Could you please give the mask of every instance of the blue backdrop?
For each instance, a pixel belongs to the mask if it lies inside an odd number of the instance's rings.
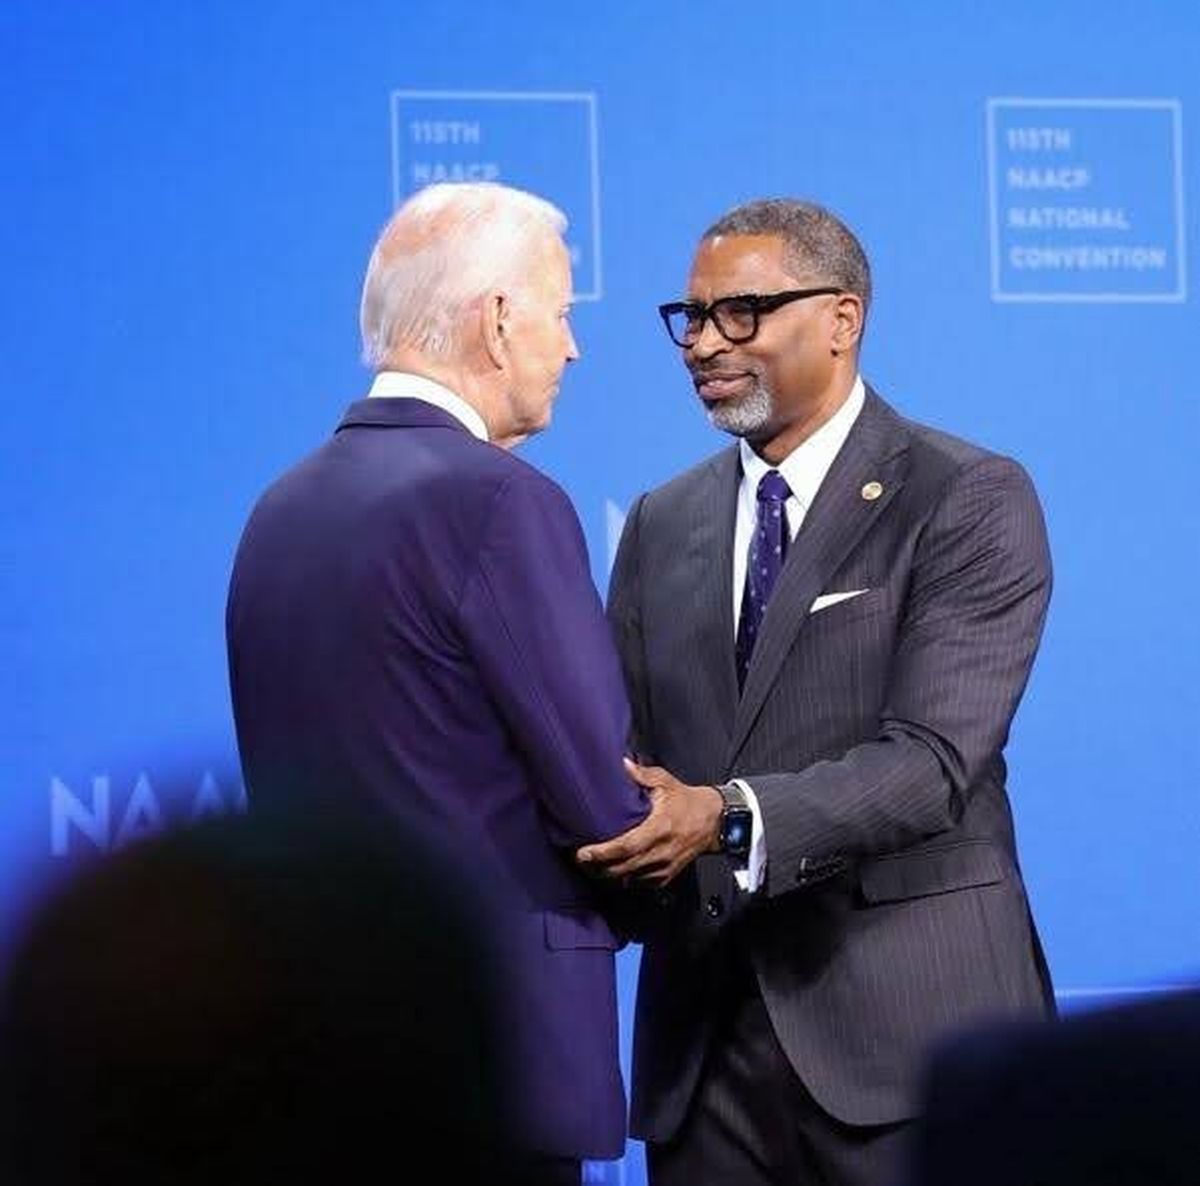
[[[862,235],[878,287],[864,354],[864,374],[905,413],[1016,456],[1031,470],[1046,506],[1058,579],[1045,641],[1009,750],[1023,863],[1057,983],[1068,1003],[1175,982],[1197,971],[1200,655],[1196,375],[1200,342],[1188,288],[1197,159],[1187,122],[1200,96],[1195,3],[830,5],[680,3],[585,5],[537,3],[182,4],[7,2],[0,14],[3,187],[3,373],[0,764],[0,929],[64,868],[165,823],[237,807],[241,797],[225,683],[222,616],[228,567],[247,509],[268,480],[322,439],[369,380],[357,361],[356,298],[370,245],[397,198],[436,177],[490,177],[537,189],[567,207],[581,301],[574,319],[584,358],[568,375],[552,429],[526,455],[561,481],[577,503],[603,588],[621,515],[635,494],[718,448],[653,307],[681,292],[697,233],[729,205],[758,195],[808,195],[831,205]],[[597,1180],[641,1180],[638,1150],[624,1165],[593,1171]],[[621,957],[626,1027],[637,952]]]

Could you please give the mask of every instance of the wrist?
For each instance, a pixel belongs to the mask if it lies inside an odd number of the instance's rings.
[[[719,789],[716,785],[703,786],[705,814],[705,833],[708,838],[706,851],[710,853],[717,853],[721,852],[720,844],[721,830],[725,801]]]

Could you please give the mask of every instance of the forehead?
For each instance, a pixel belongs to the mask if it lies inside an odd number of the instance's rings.
[[[697,249],[688,282],[688,297],[705,301],[732,294],[773,291],[792,286],[796,279],[784,266],[785,242],[779,235],[719,235],[703,240]]]

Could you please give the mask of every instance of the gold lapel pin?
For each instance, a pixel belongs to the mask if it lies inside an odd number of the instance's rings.
[[[861,490],[861,497],[867,501],[873,501],[879,498],[883,492],[883,487],[881,483],[877,481],[870,481],[863,486]]]

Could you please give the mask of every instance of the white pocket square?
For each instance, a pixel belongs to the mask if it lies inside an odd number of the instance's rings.
[[[822,594],[815,598],[810,607],[809,613],[814,613],[843,601],[857,597],[870,591],[865,588],[850,591]]]

